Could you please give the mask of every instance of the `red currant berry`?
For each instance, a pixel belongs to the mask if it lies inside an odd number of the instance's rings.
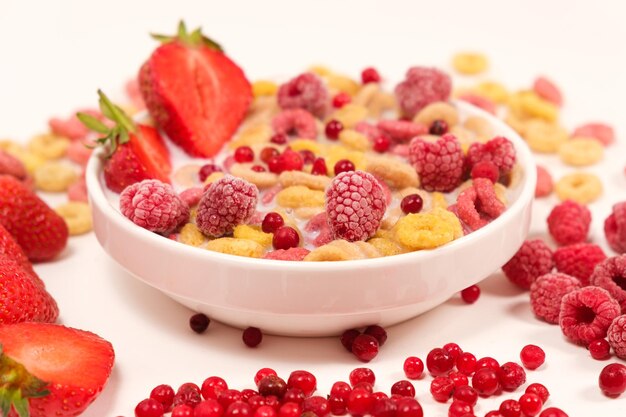
[[[521,411],[525,417],[531,417],[535,416],[539,414],[543,405],[542,401],[538,395],[530,393],[525,393],[520,397],[519,402]]]
[[[212,376],[205,379],[202,384],[201,391],[202,398],[207,399],[211,398],[216,399],[219,393],[224,390],[228,389],[226,381],[220,377],[216,376]]]
[[[280,172],[289,171],[301,171],[304,165],[304,161],[300,153],[287,148],[283,152],[282,154],[278,156],[279,164],[279,168]],[[270,167],[270,163],[268,163],[268,168]],[[274,160],[271,158],[270,162]]]
[[[375,400],[371,393],[363,389],[353,389],[348,397],[347,406],[347,410],[351,415],[356,416],[363,416],[369,414]]]
[[[499,387],[498,377],[496,371],[490,368],[484,368],[476,371],[472,378],[472,387],[477,391],[480,396],[487,397],[492,395],[496,393]]]
[[[469,287],[468,287],[461,291],[461,296],[464,302],[468,304],[471,304],[477,301],[480,296],[480,289],[477,285],[473,285]]]
[[[540,417],[568,417],[568,416],[565,412],[558,408],[554,407],[550,407],[545,409],[544,409],[539,416]]]
[[[248,398],[247,402],[252,408],[254,410],[258,409],[259,407],[267,405],[265,397],[259,394],[255,395],[254,395],[249,398]]]
[[[391,395],[399,395],[405,397],[415,397],[415,389],[412,383],[406,380],[402,380],[393,384],[391,388]]]
[[[450,398],[455,388],[454,382],[450,378],[443,376],[437,376],[431,381],[430,390],[433,397],[436,401],[446,403]]]
[[[311,164],[315,161],[316,157],[314,153],[308,149],[304,149],[299,151],[305,165]]]
[[[305,394],[302,390],[302,389],[295,387],[291,388],[288,388],[283,397],[280,403],[291,402],[298,404],[301,404],[304,399],[306,398]]]
[[[264,405],[259,407],[254,411],[253,417],[276,417],[278,413],[276,411],[273,407],[267,405]]]
[[[369,392],[372,393],[374,392],[373,385],[370,383],[365,381],[361,381],[353,386],[353,390],[356,389],[364,389]]]
[[[247,402],[253,396],[259,395],[258,394],[258,392],[252,389],[244,389],[242,390],[241,391],[242,401]]]
[[[447,376],[453,381],[456,387],[465,386],[469,384],[469,381],[467,376],[460,372],[453,371],[449,372]]]
[[[353,171],[355,170],[355,166],[351,161],[346,159],[342,159],[337,162],[334,167],[334,171],[335,175],[337,175],[343,172]]]
[[[367,67],[362,71],[361,75],[361,79],[363,84],[372,83],[376,83],[380,82],[381,78],[380,75],[376,69],[372,67]]]
[[[448,412],[448,417],[465,417],[469,415],[473,415],[473,407],[465,402],[459,401],[453,401],[450,406]]]
[[[458,401],[462,401],[472,406],[476,405],[478,398],[478,394],[475,389],[467,385],[462,386],[457,386],[454,390],[453,399]]]
[[[539,347],[535,345],[527,345],[522,348],[520,354],[520,358],[522,363],[527,369],[532,370],[536,369],[544,363],[545,359],[545,352]]]
[[[301,406],[304,413],[308,411],[313,412],[315,416],[320,417],[325,417],[329,415],[330,411],[329,405],[327,399],[321,396],[312,396],[305,399]]]
[[[194,408],[184,404],[182,404],[173,408],[171,413],[171,417],[193,417],[194,415]]]
[[[407,378],[412,379],[418,379],[422,377],[424,369],[424,364],[422,360],[417,357],[412,356],[406,358],[404,362],[403,369],[405,374]]]
[[[375,392],[372,392],[372,396],[373,396],[375,400],[388,399],[389,397],[386,393],[379,391]],[[400,397],[397,395],[393,396],[396,397]]]
[[[282,404],[279,410],[278,415],[280,417],[300,417],[302,413],[302,410],[299,404],[289,402]]]
[[[503,417],[501,413],[500,415],[500,412],[496,410],[494,410],[487,412],[485,415],[485,417]]]
[[[418,194],[410,194],[406,196],[401,200],[401,207],[402,211],[406,214],[414,213],[418,213],[422,210],[423,206],[423,201],[422,197]]]
[[[378,342],[381,347],[385,344],[386,341],[388,336],[386,330],[382,327],[378,325],[371,325],[366,328],[363,333],[366,334],[370,335],[376,338]]]
[[[306,397],[311,396],[316,389],[317,385],[316,377],[311,373],[305,370],[296,370],[291,373],[288,379],[287,384],[288,388],[297,388],[301,389]]]
[[[376,137],[375,137],[373,141],[373,148],[376,152],[383,153],[389,150],[389,149],[391,145],[391,140],[388,136],[384,135],[380,135]]]
[[[152,398],[148,398],[143,400],[136,405],[135,410],[135,417],[162,417],[164,414],[164,408],[162,404],[158,401]]]
[[[218,166],[214,164],[204,164],[200,169],[198,173],[199,178],[200,182],[204,182],[208,176],[209,177],[212,174],[216,172],[222,172],[222,169]]]
[[[345,349],[349,351],[350,352],[352,352],[352,347],[353,343],[357,336],[361,334],[358,330],[354,329],[345,330],[341,337],[340,340]]]
[[[499,362],[495,359],[491,357],[485,357],[478,360],[477,359],[476,366],[476,370],[482,369],[485,368],[491,369],[495,371],[499,370],[500,366]]]
[[[222,405],[218,401],[214,399],[206,399],[198,404],[195,408],[192,409],[192,413],[189,415],[196,417],[221,417],[224,413],[224,409]],[[172,412],[172,417],[174,414]]]
[[[270,142],[280,145],[286,144],[288,139],[287,135],[283,134],[275,134],[270,138]]]
[[[334,119],[329,121],[326,125],[325,129],[325,133],[328,139],[335,140],[339,139],[339,135],[343,129],[343,124],[339,121]]]
[[[262,222],[262,231],[266,233],[274,233],[278,229],[284,225],[284,221],[283,217],[279,214],[275,212],[271,212],[266,214]]]
[[[432,135],[436,135],[440,136],[446,134],[448,131],[448,125],[446,121],[441,119],[437,119],[432,122],[429,128],[429,133]]]
[[[426,360],[426,366],[430,373],[434,376],[438,376],[447,374],[453,368],[455,363],[454,359],[450,356],[448,352],[441,348],[435,348],[428,353]]]
[[[237,148],[236,147],[234,154],[234,158],[236,162],[241,163],[252,162],[254,159],[254,152],[251,147],[247,146],[241,146]]]
[[[250,169],[255,172],[266,172],[266,168],[260,165],[253,165]]]
[[[280,174],[282,171],[282,166],[281,161],[279,157],[272,157],[267,163],[269,171],[276,174]]]
[[[500,404],[499,411],[502,417],[521,417],[521,406],[519,402],[513,399],[509,399],[504,401]]]
[[[599,376],[599,384],[600,388],[605,395],[611,397],[617,397],[626,391],[626,366],[618,363],[613,363],[604,367]]]
[[[261,342],[263,337],[262,333],[259,328],[253,327],[248,327],[243,331],[242,335],[242,339],[245,345],[252,348],[258,346]]]
[[[258,385],[261,380],[265,377],[270,375],[277,376],[277,374],[275,370],[271,368],[261,368],[261,369],[257,371],[254,377],[254,382],[258,389]]]
[[[270,406],[276,410],[280,410],[281,400],[275,395],[266,395],[264,399],[264,405]]]
[[[588,346],[589,351],[592,357],[597,360],[604,360],[610,358],[610,346],[609,342],[605,339],[599,339],[591,342]]]
[[[258,388],[259,394],[266,397],[271,395],[279,398],[283,397],[287,389],[287,385],[285,381],[281,378],[275,375],[267,375],[260,380],[258,384]]]
[[[277,157],[281,154],[280,153],[276,148],[272,147],[266,147],[261,150],[260,156],[260,160],[265,163],[267,164],[272,158]]]
[[[312,175],[321,175],[326,176],[327,174],[327,167],[324,158],[319,157],[314,160],[311,172]]]
[[[204,332],[208,327],[210,323],[210,319],[203,313],[199,313],[192,316],[189,321],[190,328],[195,332],[199,334]]]
[[[154,399],[162,404],[165,412],[170,411],[172,406],[175,393],[173,389],[170,385],[163,384],[157,386],[152,390],[150,394],[150,398]]]
[[[543,385],[539,383],[532,383],[526,388],[525,393],[532,393],[538,395],[541,399],[544,404],[546,403],[550,395],[548,389]]]
[[[336,381],[332,386],[330,391],[330,395],[347,401],[349,395],[352,390],[351,386],[347,383],[343,381]]]
[[[253,415],[253,411],[249,404],[242,401],[236,401],[228,406],[225,413],[224,412],[224,417],[247,417]]]
[[[333,97],[332,102],[332,106],[335,108],[341,108],[347,104],[351,102],[352,99],[351,99],[350,95],[344,92],[340,92]]]
[[[443,348],[448,354],[450,356],[456,361],[456,358],[463,352],[459,345],[455,343],[451,342],[444,345]]]
[[[512,362],[508,362],[503,364],[497,372],[498,376],[498,380],[501,387],[506,391],[514,391],[526,382],[526,374],[524,370],[521,366],[516,363]]]
[[[477,362],[476,358],[472,353],[468,352],[463,352],[457,357],[456,362],[456,366],[459,372],[463,373],[466,375],[471,375],[475,372],[476,368],[476,364]]]
[[[395,417],[423,417],[423,409],[419,403],[415,398],[404,397],[396,400],[396,410]]]
[[[203,400],[200,392],[200,388],[194,383],[184,383],[177,390],[172,404],[174,407],[181,404],[185,404],[194,407]]]
[[[218,393],[217,400],[222,407],[226,410],[232,403],[238,402],[242,400],[241,392],[239,390],[231,389],[226,389]]]
[[[350,373],[349,378],[350,383],[354,388],[358,384],[362,382],[366,382],[372,386],[375,384],[376,378],[374,372],[369,368],[361,367],[353,369]]]
[[[379,349],[379,345],[377,339],[369,335],[361,334],[354,339],[352,346],[352,352],[360,361],[364,362],[368,362],[374,358],[378,353]]]
[[[273,247],[276,249],[288,249],[294,247],[298,247],[300,240],[300,238],[297,232],[294,228],[287,226],[282,226],[275,231],[272,241]]]

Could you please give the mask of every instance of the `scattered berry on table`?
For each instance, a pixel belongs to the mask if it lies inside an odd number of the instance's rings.
[[[522,413],[526,417],[531,417],[535,416],[539,414],[543,405],[541,399],[538,395],[531,393],[525,393],[520,397],[519,402]]]
[[[477,301],[480,296],[480,289],[477,285],[473,285],[471,286],[466,288],[461,291],[461,296],[464,302],[468,304],[472,304]]]
[[[484,397],[488,397],[496,393],[499,388],[499,382],[497,374],[495,370],[488,368],[484,368],[476,371],[472,377],[471,382],[473,388],[477,391],[479,395]]]
[[[397,395],[405,397],[415,397],[415,388],[411,382],[407,380],[400,380],[392,385],[391,390],[391,395]]]
[[[608,343],[615,353],[617,357],[622,359],[626,359],[626,314],[616,317],[611,324],[609,328],[607,333]]]
[[[424,365],[423,361],[419,358],[414,356],[411,356],[406,358],[403,365],[403,369],[406,377],[409,379],[418,379],[422,377],[424,369]]]
[[[157,386],[152,390],[150,394],[150,398],[154,399],[161,403],[165,412],[167,412],[171,410],[175,394],[173,389],[170,385],[162,384]]]
[[[156,400],[151,398],[147,398],[138,403],[135,409],[135,417],[162,417],[164,413],[164,408],[162,404]]]
[[[456,359],[456,366],[458,370],[466,375],[470,375],[474,373],[476,369],[477,365],[477,361],[476,356],[469,352],[462,352]]]
[[[599,384],[600,388],[604,394],[610,397],[617,397],[626,391],[626,366],[619,363],[612,363],[603,368],[599,376]]]
[[[608,291],[611,295],[620,305],[622,312],[626,312],[626,254],[605,259],[598,264],[594,270],[590,278],[590,284],[601,287]]]
[[[587,238],[591,221],[591,213],[587,207],[571,200],[567,200],[553,208],[547,219],[548,229],[551,235],[559,245],[569,245],[584,242]]]
[[[478,394],[475,389],[468,385],[464,385],[456,387],[453,393],[453,398],[458,401],[462,401],[472,406],[475,406],[478,400]]]
[[[566,274],[560,273],[549,273],[539,277],[531,284],[530,291],[530,302],[532,311],[537,317],[542,319],[551,324],[558,324],[561,305],[561,301],[564,295],[581,288],[582,286],[579,280]]]
[[[604,232],[610,247],[616,252],[622,254],[626,254],[626,201],[618,203],[613,206],[611,214],[605,219],[604,226]]]
[[[433,397],[436,401],[446,403],[452,396],[453,392],[455,388],[455,384],[451,379],[446,376],[437,376],[431,381],[430,388],[430,392]]]
[[[534,370],[540,367],[545,361],[545,354],[544,350],[540,347],[535,345],[530,344],[523,347],[520,353],[520,359],[525,368],[530,370]]]
[[[515,284],[524,289],[529,289],[531,285],[537,278],[550,272],[554,266],[552,250],[540,239],[526,240],[517,252],[502,268],[508,279]]]
[[[521,407],[520,403],[516,400],[511,399],[507,399],[502,402],[499,407],[499,413],[504,417],[521,417]]]
[[[255,327],[248,327],[243,331],[242,335],[242,339],[245,345],[252,348],[258,346],[261,342],[263,338],[263,335],[260,329]]]
[[[537,164],[537,182],[535,190],[535,197],[538,198],[545,197],[551,194],[553,189],[553,181],[551,176],[547,169]]]
[[[435,376],[439,376],[446,375],[449,371],[453,369],[455,362],[454,358],[445,350],[442,348],[433,348],[428,354],[426,360],[426,366],[431,375]]]
[[[603,339],[598,339],[593,341],[589,343],[588,348],[590,354],[594,359],[599,360],[604,360],[610,358],[610,351],[611,347],[609,343],[606,339],[602,338]],[[611,332],[609,327],[608,336]]]
[[[203,333],[208,327],[210,323],[209,317],[202,313],[199,313],[192,315],[189,321],[190,328],[197,333]]]
[[[514,391],[526,382],[526,374],[523,368],[519,364],[512,362],[506,362],[497,370],[498,380],[501,388],[506,391]],[[525,367],[529,362],[523,362]]]
[[[578,278],[583,286],[590,284],[590,278],[597,264],[606,259],[606,255],[598,245],[590,243],[579,243],[571,245],[560,247],[556,249],[553,255],[555,266],[559,272]]]

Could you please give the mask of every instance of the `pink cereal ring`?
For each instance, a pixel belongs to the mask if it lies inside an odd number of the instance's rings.
[[[264,255],[263,259],[281,260],[288,261],[302,261],[306,255],[307,255],[311,252],[308,249],[300,247],[294,247],[287,249],[282,249],[271,251]]]
[[[594,138],[601,142],[603,145],[607,146],[614,142],[615,136],[614,129],[609,125],[602,123],[596,122],[592,122],[580,126],[576,128],[572,134],[572,137],[589,137]]]
[[[553,189],[553,182],[552,178],[550,174],[543,166],[537,165],[537,180],[535,192],[535,197],[538,198],[547,196],[551,194]]]
[[[264,195],[262,196],[261,203],[266,205],[271,203],[274,199],[275,197],[283,188],[281,184],[278,184],[274,186],[265,191]]]
[[[67,157],[72,161],[82,166],[86,165],[93,151],[93,149],[89,147],[91,143],[87,142],[87,143],[77,140],[70,143],[67,150]]]
[[[375,126],[365,121],[361,121],[356,124],[354,129],[358,132],[364,135],[369,139],[373,141],[375,139],[380,136],[384,134],[382,130]]]
[[[127,95],[131,102],[131,103],[136,110],[142,110],[146,108],[145,103],[141,94],[139,83],[137,78],[135,77],[128,80],[125,86],[125,90]]]
[[[457,199],[456,210],[459,218],[473,230],[476,230],[484,226],[504,212],[506,208],[503,203],[498,200],[492,182],[485,178],[477,178],[473,180],[473,185],[469,188],[460,193]]]
[[[398,142],[408,142],[414,137],[428,133],[428,127],[423,124],[405,120],[380,120],[377,124],[378,129],[379,129],[386,134],[392,139]]]
[[[408,158],[410,146],[407,144],[397,144],[390,150],[391,154],[403,157]]]
[[[314,116],[309,112],[303,109],[296,108],[283,110],[272,119],[272,126],[275,133],[289,135],[294,135],[300,138],[316,139],[317,135],[317,126]]]
[[[484,97],[477,95],[468,93],[462,95],[457,98],[460,100],[462,100],[482,109],[492,114],[496,115],[496,106],[494,102]]]
[[[85,178],[81,178],[73,184],[69,186],[67,192],[69,201],[88,202],[88,197],[86,183]]]
[[[541,76],[536,78],[533,84],[533,88],[534,92],[542,98],[560,107],[563,103],[563,98],[562,94],[560,90],[553,82],[546,78]]]
[[[328,227],[327,222],[327,217],[326,212],[321,212],[310,219],[306,224],[304,230],[309,233],[313,232],[317,232],[323,229]]]
[[[49,120],[49,127],[54,134],[65,137],[71,140],[75,140],[84,139],[89,132],[88,128],[82,124],[75,114],[73,114],[66,119],[58,118],[53,118]],[[88,114],[98,118],[102,118],[101,114],[98,110],[92,109],[80,109],[79,112]]]

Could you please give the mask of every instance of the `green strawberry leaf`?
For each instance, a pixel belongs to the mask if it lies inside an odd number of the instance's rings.
[[[76,115],[79,120],[89,129],[102,134],[107,134],[111,129],[95,117],[89,114],[79,112]]]
[[[17,413],[19,417],[30,417],[28,398],[22,397],[19,391],[16,391],[13,396],[12,404]]]
[[[118,106],[112,103],[108,97],[100,90],[98,90],[99,100],[101,110],[106,117],[122,126],[126,130],[133,133],[136,131],[136,127],[134,123],[130,117]]]
[[[177,30],[177,34],[174,36],[150,33],[152,38],[164,44],[175,41],[179,41],[186,45],[193,47],[199,47],[204,46],[218,51],[223,52],[223,49],[219,43],[203,35],[200,27],[194,30],[190,33],[187,29],[185,23],[181,20],[179,23]]]

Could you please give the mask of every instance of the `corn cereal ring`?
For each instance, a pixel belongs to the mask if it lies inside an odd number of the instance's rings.
[[[468,130],[472,132],[481,138],[493,138],[493,130],[490,124],[487,120],[482,117],[478,116],[471,116],[467,118],[463,124],[463,127]]]
[[[206,249],[217,252],[239,256],[242,256],[256,258],[260,258],[263,256],[264,250],[263,246],[256,242],[251,240],[225,237],[209,241],[206,246]]]
[[[309,207],[324,206],[325,202],[324,191],[312,190],[304,186],[292,186],[284,189],[279,192],[276,197],[277,203],[281,206],[287,208],[294,208]]]
[[[555,192],[559,199],[563,201],[568,200],[572,200],[582,204],[587,204],[597,199],[603,193],[603,187],[599,178],[593,174],[582,172],[576,172],[562,177],[555,185]]]
[[[452,226],[454,235],[454,239],[458,239],[464,235],[463,229],[460,221],[456,214],[455,214],[448,209],[439,207],[433,207],[429,213],[434,215],[438,217]]]
[[[329,177],[320,175],[314,175],[300,171],[284,171],[279,175],[278,180],[283,187],[297,186],[298,185],[306,187],[313,190],[325,190],[332,180]]]
[[[352,96],[356,95],[359,92],[360,84],[354,80],[346,76],[334,73],[330,73],[325,76],[326,81],[329,89],[339,92],[344,92]]]
[[[72,236],[84,234],[92,230],[92,215],[90,207],[87,203],[79,202],[69,202],[55,208],[56,213],[64,219],[68,227],[69,233]]]
[[[252,163],[235,163],[230,169],[230,173],[235,176],[242,178],[256,185],[260,189],[270,188],[278,183],[278,177],[276,174],[269,172],[258,172],[251,169],[253,165]]]
[[[228,145],[230,149],[235,149],[241,146],[251,146],[255,144],[263,144],[268,143],[272,135],[272,129],[270,125],[266,123],[261,123],[254,125],[250,125],[242,129],[232,141]]]
[[[390,256],[400,254],[404,252],[403,248],[397,243],[392,240],[386,238],[374,237],[367,242],[375,247],[382,256]]]
[[[505,117],[504,122],[506,123],[521,136],[525,138],[527,131],[528,119],[522,118],[517,115],[513,112],[509,111]]]
[[[568,131],[558,124],[549,123],[540,119],[534,119],[527,123],[525,131],[525,138],[529,146],[533,151],[545,153],[556,153],[561,145],[568,140]]]
[[[295,216],[301,219],[310,219],[321,213],[325,213],[325,211],[323,207],[303,207],[295,209],[294,208],[294,212]]]
[[[35,186],[42,191],[55,192],[59,192],[66,191],[70,185],[76,181],[78,177],[74,169],[67,164],[55,162],[46,162],[37,169],[34,174]]]
[[[454,55],[452,61],[453,68],[458,72],[465,75],[474,75],[485,71],[488,66],[488,59],[484,54],[472,52],[462,52]]]
[[[444,194],[440,192],[433,192],[431,195],[431,205],[433,209],[436,208],[446,209],[448,207],[448,203]]]
[[[554,122],[558,117],[558,107],[548,101],[543,99],[533,92],[528,92],[528,93],[521,95],[519,103],[523,112],[531,116],[543,119],[549,122]]]
[[[214,172],[207,177],[203,183],[204,186],[208,185],[224,177],[226,175],[222,172]]]
[[[395,227],[395,236],[399,243],[412,250],[431,249],[441,246],[453,240],[455,235],[455,227],[449,222],[444,220],[439,216],[430,212],[421,212],[419,213],[409,214],[399,220]]]
[[[380,92],[380,84],[372,82],[373,83],[368,83],[362,86],[352,99],[352,103],[365,107],[368,107],[370,103],[374,98],[377,93]]]
[[[564,163],[574,166],[587,166],[592,165],[602,160],[604,147],[600,142],[592,138],[576,137],[563,143],[559,148],[559,156]]]
[[[44,134],[36,136],[31,139],[27,146],[29,151],[47,160],[60,158],[66,155],[70,142],[67,138],[62,137],[51,134]]]
[[[324,149],[323,145],[313,140],[309,139],[294,139],[289,142],[289,147],[295,151],[308,150],[312,152],[316,155],[320,155]]]
[[[187,164],[177,169],[173,175],[173,179],[175,183],[185,188],[191,187],[197,184],[198,180],[198,173],[201,167],[200,165],[192,164]]]
[[[366,157],[366,165],[365,170],[377,177],[382,179],[392,187],[395,188],[418,187],[420,182],[416,170],[410,165],[390,156],[376,155],[368,154]]]
[[[365,120],[368,115],[368,109],[363,106],[351,103],[348,103],[336,111],[332,114],[332,118],[339,121],[343,124],[344,128],[353,128],[361,121]]]
[[[250,240],[256,242],[265,248],[272,245],[273,234],[263,232],[259,226],[239,225],[234,228],[233,235],[234,237],[240,239],[245,239]]]
[[[252,83],[252,89],[254,97],[267,96],[275,95],[278,90],[278,85],[272,81],[264,80],[258,80]]]
[[[480,83],[474,88],[474,92],[479,95],[483,96],[494,102],[499,104],[503,104],[507,103],[509,97],[509,93],[504,85],[500,83],[495,82],[491,81],[487,81]]]
[[[310,252],[304,259],[304,261],[338,261],[375,258],[381,256],[380,252],[372,245],[368,243],[360,241],[354,242],[350,242],[343,240],[334,240],[329,243],[319,247]]]
[[[7,152],[15,156],[17,154],[25,152],[25,148],[19,143],[9,139],[3,139],[1,140],[0,141],[0,150],[6,151]]]
[[[195,224],[191,223],[187,223],[181,228],[178,238],[179,242],[192,246],[197,247],[201,246],[207,240],[203,233],[201,232]]]
[[[371,148],[371,143],[369,139],[364,135],[352,129],[343,129],[339,135],[339,141],[344,145],[349,148],[362,152],[366,151]]]
[[[436,120],[443,120],[451,127],[459,123],[459,115],[457,109],[447,102],[436,102],[429,104],[419,111],[413,119],[414,122],[422,124],[429,127]]]
[[[351,161],[355,166],[355,170],[361,170],[365,169],[366,161],[365,154],[362,152],[350,149],[342,145],[331,145],[328,151],[328,154],[326,158],[326,164],[328,168],[332,171],[332,169],[339,160],[346,159]]]

